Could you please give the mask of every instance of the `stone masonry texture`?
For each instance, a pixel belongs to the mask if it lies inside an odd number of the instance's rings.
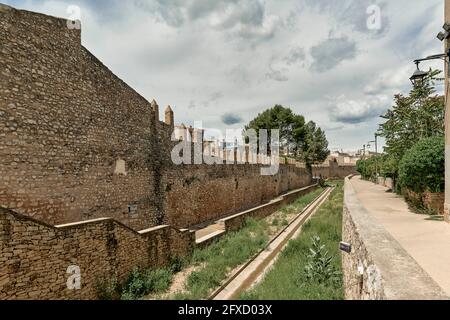
[[[195,233],[185,229],[267,203],[280,195],[312,184],[312,177],[306,169],[292,165],[281,165],[278,175],[267,177],[260,175],[261,165],[242,164],[226,165],[174,165],[169,156],[175,143],[171,139],[174,124],[172,113],[168,117],[168,124],[159,121],[158,108],[149,102],[116,76],[81,44],[81,30],[67,28],[66,20],[0,5],[0,299],[95,299],[95,284],[104,277],[124,279],[134,266],[153,267],[167,264],[171,257],[189,254],[195,244]],[[67,267],[77,265],[81,268],[82,290],[74,291],[67,290]],[[327,167],[314,169],[324,177],[345,177],[355,168]]]
[[[113,74],[87,50],[81,45],[80,30],[68,30],[65,20],[18,10],[3,8],[0,12],[0,116],[2,120],[0,126],[0,205],[24,214],[54,224],[90,219],[101,216],[112,217],[138,229],[156,221],[154,214],[159,209],[155,194],[155,159],[158,155],[158,140],[154,133],[155,123],[149,103]],[[114,168],[118,159],[126,160],[128,175],[114,175]],[[137,204],[140,208],[136,215],[126,215],[128,204]]]
[[[84,299],[95,299],[97,295],[96,287],[101,280],[117,278],[121,281],[126,279],[133,267],[155,267],[167,265],[172,257],[189,255],[195,242],[195,234],[186,230],[182,231],[166,226],[162,226],[139,233],[114,220],[106,219],[56,228],[5,209],[0,209],[0,300],[9,299]],[[80,267],[81,290],[69,290],[67,284],[70,275],[66,271],[73,265]]]
[[[180,227],[186,227],[257,205],[287,191],[310,184],[311,180],[305,169],[284,164],[276,177],[261,177],[259,166],[247,165],[215,166],[173,165],[170,159],[170,151],[175,143],[171,141],[173,125],[158,121],[151,104],[117,77],[81,45],[80,30],[68,30],[66,20],[2,6],[0,10],[0,73],[0,157],[0,205],[53,225],[105,217],[111,217],[137,230],[165,223]]]

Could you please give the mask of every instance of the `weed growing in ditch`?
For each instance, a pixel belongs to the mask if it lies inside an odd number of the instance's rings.
[[[171,283],[173,275],[172,270],[168,269],[164,269],[141,271],[138,267],[134,268],[125,285],[121,297],[122,300],[137,300],[151,293],[157,293],[162,292],[168,289]]]
[[[339,271],[337,269],[333,263],[334,257],[330,255],[325,246],[321,242],[320,236],[315,236],[311,238],[312,243],[312,247],[309,249],[310,253],[308,256],[308,262],[304,269],[305,275],[305,279],[310,282],[321,284],[327,284],[337,286],[341,285],[342,279],[342,273]]]
[[[343,183],[339,182],[337,186],[326,203],[320,207],[317,213],[305,224],[299,237],[290,241],[287,247],[282,253],[272,269],[257,286],[239,297],[244,300],[342,300],[344,296],[341,271],[341,258],[338,247],[342,234],[343,187]],[[311,248],[311,242],[312,237],[320,237],[321,241],[317,241]],[[315,252],[313,255],[311,249]]]
[[[182,270],[187,265],[187,259],[175,256],[170,258],[170,267],[161,269],[154,269],[143,270],[137,267],[134,268],[128,277],[125,282],[120,282],[117,277],[107,278],[103,278],[98,281],[96,287],[97,295],[100,300],[138,300],[150,294],[165,292],[170,287],[174,275]]]
[[[194,272],[189,275],[185,284],[186,292],[177,294],[172,298],[179,299],[204,299],[225,280],[232,270],[241,265],[265,247],[269,239],[269,229],[275,226],[279,228],[288,224],[287,216],[301,211],[318,196],[324,190],[320,189],[300,198],[292,204],[281,209],[282,215],[270,223],[265,219],[260,220],[248,219],[240,230],[225,236],[207,248],[195,250],[190,260],[177,258],[171,259],[171,267],[157,270],[142,270],[136,267],[124,283],[120,283],[115,279],[102,282],[98,289],[100,299],[114,299],[135,300],[140,299],[150,294],[166,292],[170,286],[174,275],[182,270],[188,265],[201,266],[199,270]]]
[[[175,299],[205,299],[211,291],[219,286],[231,270],[245,262],[263,248],[269,240],[266,231],[268,226],[265,220],[248,219],[245,224],[244,228],[237,232],[229,234],[224,238],[205,249],[193,251],[192,263],[195,265],[205,265],[202,269],[189,275],[186,284],[186,293],[175,295]]]
[[[319,189],[301,197],[291,204],[279,210],[281,217],[273,219],[270,223],[267,219],[258,220],[254,219],[248,219],[243,227],[238,231],[227,235],[207,248],[195,251],[192,258],[192,265],[203,266],[201,270],[191,273],[188,278],[185,285],[186,292],[177,294],[173,298],[179,300],[189,300],[204,299],[226,279],[232,270],[246,262],[266,246],[269,240],[269,229],[272,227],[279,227],[290,224],[285,216],[299,213],[310,203],[322,193],[323,189]]]

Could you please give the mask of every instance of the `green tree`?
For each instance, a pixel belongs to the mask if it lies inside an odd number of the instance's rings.
[[[364,179],[374,181],[376,180],[376,174],[378,166],[380,162],[380,157],[373,157],[363,160],[359,160],[357,163],[357,170],[361,175]]]
[[[257,132],[259,138],[259,130],[264,129],[270,130],[275,129],[280,129],[280,148],[287,151],[287,153],[300,161],[304,161],[308,166],[325,161],[329,154],[328,143],[324,131],[313,122],[305,123],[305,117],[295,114],[290,108],[286,108],[280,105],[277,105],[261,113],[245,127],[246,130],[253,129]],[[269,138],[268,144],[271,143]]]
[[[302,144],[298,151],[297,159],[299,159],[309,165],[318,164],[323,163],[331,153],[328,149],[328,142],[325,133],[321,128],[317,127],[315,123],[311,121],[306,126],[306,134]]]
[[[386,121],[380,127],[379,131],[386,141],[386,145],[385,149],[386,155],[382,163],[381,171],[382,175],[392,178],[395,184],[398,180],[399,172],[399,165],[406,153],[419,141],[432,137],[443,137],[445,133],[445,114],[444,97],[437,95],[435,88],[435,82],[439,80],[438,75],[442,72],[430,70],[429,76],[419,85],[414,86],[409,95],[405,96],[400,94],[396,95],[394,100],[395,104],[387,113],[381,116]]]
[[[385,137],[386,141],[386,146],[385,151],[398,162],[399,162],[407,151],[416,143],[422,139],[437,136],[443,136],[445,131],[444,117],[445,113],[444,101],[443,97],[436,95],[434,84],[440,71],[432,71],[430,76],[420,85],[413,88],[408,96],[404,96],[400,94],[395,96],[395,104],[386,114],[380,117],[386,120],[380,127],[381,136]]]
[[[380,173],[382,177],[389,178],[395,179],[398,175],[398,161],[393,157],[387,154],[386,154],[381,157]]]
[[[261,113],[246,126],[245,130],[253,129],[256,131],[259,139],[259,130],[265,129],[268,130],[268,150],[270,150],[270,130],[276,129],[280,130],[280,148],[289,150],[290,151],[295,151],[298,146],[297,141],[303,140],[306,134],[305,121],[304,116],[295,115],[290,108],[285,108],[280,105],[275,105],[274,107]]]

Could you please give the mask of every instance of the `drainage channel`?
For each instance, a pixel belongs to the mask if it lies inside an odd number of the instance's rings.
[[[301,232],[301,228],[318,209],[328,198],[334,188],[327,188],[319,197],[310,204],[279,233],[270,241],[268,245],[251,259],[236,272],[218,289],[207,299],[210,300],[232,300],[237,298],[241,292],[245,291],[253,285],[260,281],[276,260],[279,254],[286,246],[291,239],[296,237]]]

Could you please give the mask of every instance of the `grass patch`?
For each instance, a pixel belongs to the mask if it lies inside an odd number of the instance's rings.
[[[170,267],[159,269],[149,269],[143,270],[137,267],[133,268],[126,281],[121,282],[115,277],[108,279],[100,279],[96,284],[97,295],[100,300],[139,300],[150,294],[157,294],[166,291],[171,285],[174,275],[182,270],[186,264],[186,259],[177,257],[172,257],[170,263]]]
[[[291,204],[283,208],[281,211],[286,214],[297,214],[303,210],[313,201],[324,191],[324,188],[320,188],[299,198]]]
[[[137,300],[151,293],[156,293],[163,292],[168,289],[172,281],[173,273],[171,269],[167,269],[149,270],[143,272],[138,268],[134,268],[126,283],[121,296],[121,300]]]
[[[259,221],[252,219],[248,219],[243,229],[237,232],[229,234],[217,242],[202,250],[195,250],[192,259],[192,264],[197,265],[205,265],[201,270],[191,273],[188,278],[186,284],[186,293],[178,294],[173,297],[178,300],[197,300],[207,298],[211,291],[218,287],[232,269],[242,264],[263,248],[269,240],[266,232],[267,222],[263,220]]]
[[[185,292],[176,294],[172,298],[178,300],[195,300],[206,299],[214,289],[218,288],[233,270],[246,262],[266,246],[271,236],[279,231],[288,224],[290,219],[300,212],[323,192],[321,188],[301,197],[291,204],[283,208],[268,218],[260,220],[248,219],[243,227],[238,231],[225,236],[210,246],[204,249],[194,251],[192,258],[191,264],[197,266],[204,266],[199,270],[194,272],[189,275],[185,284]]]
[[[263,281],[251,290],[241,295],[240,299],[247,300],[344,300],[344,294],[342,279],[341,257],[338,246],[342,236],[343,182],[338,182],[336,187],[329,199],[305,225],[301,234],[297,239],[290,241],[287,247],[281,254],[274,267],[266,276]]]

